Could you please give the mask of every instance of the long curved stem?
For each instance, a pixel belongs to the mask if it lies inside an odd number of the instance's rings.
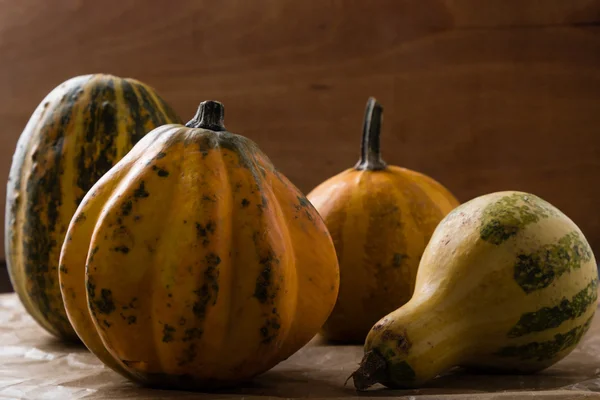
[[[385,169],[387,165],[381,157],[380,142],[380,134],[383,110],[383,108],[374,97],[370,97],[367,103],[363,126],[363,131],[361,151],[361,156],[358,163],[356,164],[355,169],[360,170],[368,170],[372,171]]]

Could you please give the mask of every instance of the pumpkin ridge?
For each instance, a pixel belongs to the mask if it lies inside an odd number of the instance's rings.
[[[153,113],[148,111],[151,110],[151,106],[150,99],[145,95],[145,91],[142,85],[132,85],[131,89],[135,95],[140,106],[139,110],[140,120],[144,128],[144,134],[148,132],[146,127],[151,126],[160,126],[157,118],[152,116]]]
[[[182,179],[182,171],[184,170],[186,153],[185,148],[181,149],[175,149],[167,143],[162,149],[163,153],[167,154],[166,159],[170,157],[180,159],[179,163],[176,169],[169,174],[169,183],[176,189],[169,197],[168,204],[164,204],[166,212],[163,216],[163,228],[159,228],[161,232],[154,253],[150,255],[151,263],[158,264],[156,260],[162,254],[172,254],[172,248],[164,248],[173,242],[163,240],[167,236],[171,235],[164,235],[171,230],[175,222],[176,206],[179,202],[182,195],[180,185],[177,185],[177,181]],[[148,352],[154,353],[154,358],[162,370],[169,370],[171,367],[170,362],[172,358],[171,354],[166,355],[161,346],[152,346],[151,343],[168,343],[164,334],[165,330],[169,327],[169,323],[174,323],[175,317],[160,321],[162,316],[158,315],[158,323],[155,323],[154,318],[150,318],[148,322],[149,326],[148,328],[153,335],[153,340],[148,342],[149,346],[145,346]],[[159,293],[163,290],[164,281],[155,269],[149,267],[149,277],[146,278],[150,283],[153,293]],[[151,296],[150,310],[155,310],[160,309],[158,302],[171,301],[170,299],[157,296]],[[148,179],[158,180],[157,176],[152,178],[150,172],[140,168],[141,176],[145,173]],[[170,344],[173,353],[178,350],[177,345],[180,339],[178,336],[176,343]],[[196,354],[193,347],[188,352],[187,358]],[[165,185],[160,191],[169,190]],[[174,334],[175,336],[175,328],[171,328]],[[163,323],[162,328],[159,327],[161,322]],[[141,163],[140,159],[136,163]],[[170,171],[174,168],[170,166]],[[179,295],[175,292],[174,296]],[[179,153],[174,155],[175,151]],[[169,282],[166,287],[169,288]],[[177,326],[179,332],[180,326]]]
[[[97,228],[98,221],[106,217],[102,207],[95,213],[90,212],[98,203],[113,198],[119,190],[123,191],[122,182],[139,171],[133,168],[128,170],[126,166],[131,166],[143,159],[147,153],[152,154],[152,158],[161,153],[163,142],[160,141],[160,135],[165,129],[157,129],[154,133],[150,133],[139,141],[138,145],[119,161],[116,167],[107,172],[88,193],[81,204],[81,208],[71,222],[68,230],[76,233],[76,240],[80,239],[82,233],[77,234],[82,227],[79,223],[93,223]],[[83,315],[73,314],[69,316],[85,344],[97,357],[113,369],[130,378],[137,377],[141,379],[139,373],[135,373],[125,367],[127,361],[116,358],[109,350],[99,331],[102,327],[101,321],[92,316],[94,312],[89,309],[86,292],[90,290],[96,291],[90,287],[86,274],[83,274],[79,296],[83,296],[84,308],[88,312]],[[72,271],[68,274],[61,269],[61,290],[67,309],[71,308],[71,314],[76,307],[75,298],[69,299],[70,291],[75,295],[76,288],[72,287],[74,277]],[[99,248],[95,247],[87,252],[84,259],[86,273]],[[70,249],[73,245],[70,236],[65,243],[63,251],[68,250],[68,254],[71,254]],[[98,238],[97,229],[93,228],[87,239],[94,241]],[[69,270],[77,270],[77,265],[69,264]],[[114,209],[123,208],[115,202]],[[75,261],[68,258],[65,262]],[[135,322],[142,322],[138,317]],[[155,135],[159,140],[153,140]],[[81,218],[82,213],[86,218]],[[64,257],[61,253],[61,261]],[[81,313],[82,309],[76,310]],[[79,319],[83,318],[85,322]]]
[[[158,325],[151,319],[150,326],[154,333],[154,341],[149,344],[161,369],[167,371],[173,368],[172,361],[178,357],[174,355],[183,349],[183,353],[179,359],[178,366],[185,362],[192,362],[196,355],[196,342],[192,339],[204,333],[204,319],[200,323],[195,319],[192,329],[187,324],[188,318],[185,325],[178,324],[175,342],[170,344],[170,350],[167,354],[161,346],[152,346],[151,343],[167,343],[159,327],[161,321],[163,325],[162,330],[167,329],[169,323],[175,324],[176,316],[162,320],[158,314]],[[176,169],[170,166],[170,170],[175,169],[169,176],[168,180],[174,189],[169,198],[169,205],[164,205],[168,211],[164,217],[166,225],[161,233],[161,240],[157,244],[152,263],[158,265],[157,258],[162,254],[173,254],[174,248],[165,247],[172,243],[163,239],[172,235],[164,234],[171,231],[176,223],[177,207],[184,195],[182,186],[177,183],[185,178],[186,156],[186,146],[182,143],[180,148],[175,144],[168,143],[163,148],[163,153],[167,154],[164,160],[179,159]],[[153,293],[161,293],[165,280],[157,274],[154,269],[150,268],[150,283],[153,287]],[[180,294],[173,293],[174,299],[169,299],[169,293],[166,299],[158,296],[152,297],[150,309],[155,310],[161,309],[157,301],[176,302]],[[174,278],[173,282],[169,281],[165,287],[167,291],[172,290],[169,286],[174,284]],[[184,341],[193,340],[184,351]],[[176,306],[174,312],[184,313]],[[193,276],[195,281],[203,275]],[[182,337],[181,332],[185,328],[184,335],[188,335]],[[205,268],[204,275],[206,275],[209,267]],[[183,316],[178,316],[179,320],[186,318]],[[201,344],[202,336],[197,340]],[[168,190],[165,186],[160,190]],[[154,176],[152,180],[158,180]],[[172,331],[175,335],[175,327]],[[176,274],[176,268],[173,273]]]
[[[237,247],[233,240],[238,236],[234,234],[237,230],[234,230],[234,221],[237,220],[236,215],[238,211],[234,200],[235,196],[232,187],[232,183],[231,170],[227,166],[222,153],[219,158],[221,170],[225,173],[222,174],[221,184],[226,188],[222,191],[228,194],[232,212],[229,215],[222,209],[224,201],[217,201],[217,209],[215,215],[228,215],[227,223],[222,220],[220,224],[217,222],[217,230],[221,225],[221,230],[230,234],[222,234],[220,238],[224,237],[226,242],[221,244],[220,247],[232,249]],[[229,273],[227,282],[223,282],[223,274],[220,274],[219,288],[222,288],[226,295],[231,297],[227,311],[227,321],[224,325],[220,335],[221,339],[221,346],[219,349],[224,355],[228,341],[226,336],[231,330],[231,326],[234,325],[234,315],[232,305],[236,304],[236,297],[237,291],[235,291],[237,274]],[[221,268],[225,271],[232,271],[232,265],[234,265],[234,254],[230,251],[228,255],[221,257]]]
[[[340,205],[332,204],[336,211],[344,213],[343,225],[340,220],[340,231],[332,235],[335,245],[341,244],[340,248],[336,247],[340,265],[348,265],[353,266],[357,264],[344,260],[359,260],[363,258],[361,254],[366,243],[366,235],[359,235],[363,227],[366,233],[368,224],[362,218],[347,220],[349,210],[358,209],[365,209],[364,199],[357,191],[349,190],[344,190],[337,197],[336,202]],[[347,268],[340,268],[340,286],[338,298],[347,295],[350,301],[343,303],[336,301],[330,320],[324,325],[327,330],[338,330],[342,320],[355,311],[364,300],[363,296],[354,292],[355,288],[352,277],[356,270]],[[367,174],[349,169],[348,173],[358,187],[365,184]],[[327,212],[326,222],[329,229],[331,223],[329,218],[333,213]],[[354,326],[355,319],[340,331],[347,332],[349,326]],[[352,246],[345,246],[347,242],[352,243]],[[346,195],[345,199],[342,195]]]
[[[56,269],[58,262],[54,266],[50,265],[52,256],[60,245],[59,233],[55,233],[55,229],[59,220],[59,214],[62,202],[61,197],[62,190],[61,183],[62,168],[63,162],[61,155],[64,143],[66,126],[70,123],[70,116],[74,105],[74,101],[80,94],[80,87],[74,87],[65,93],[60,101],[61,105],[59,114],[51,116],[43,122],[41,129],[44,133],[38,143],[36,148],[37,158],[32,154],[34,161],[31,174],[27,180],[25,189],[28,200],[26,211],[27,218],[23,221],[23,260],[26,279],[29,283],[27,291],[29,297],[35,301],[37,310],[44,320],[43,326],[50,327],[55,334],[71,337],[73,333],[62,326],[68,325],[67,318],[61,303],[60,292],[51,288],[58,287],[57,279],[52,279],[52,268]],[[40,161],[51,160],[50,166],[44,165],[40,177],[36,176],[36,159]]]
[[[133,215],[138,213],[133,205],[128,215],[123,215],[123,203],[133,198],[133,203],[144,200],[149,196],[148,189],[144,184],[150,172],[139,167],[144,158],[145,154],[154,143],[150,142],[144,150],[131,154],[130,169],[120,168],[113,170],[119,178],[116,185],[109,189],[104,194],[105,204],[102,210],[96,217],[95,226],[90,240],[97,243],[99,238],[111,231],[113,235],[121,229],[126,229]],[[110,287],[110,280],[105,275],[105,271],[96,272],[99,266],[93,265],[93,256],[97,247],[90,252],[86,264],[86,285],[89,309],[92,323],[96,328],[96,335],[108,352],[116,359],[112,364],[116,363],[125,365],[133,360],[125,360],[115,355],[119,352],[111,345],[109,329],[117,329],[118,326],[110,326],[122,324],[118,319],[112,320],[108,325],[102,321],[107,321],[114,316],[102,316],[97,314],[96,299],[101,290]],[[156,341],[160,341],[163,335],[161,326],[159,333],[155,328],[151,320],[140,318],[139,312],[136,316],[136,326],[145,326],[141,329]],[[100,248],[104,252],[112,246],[112,252],[117,251],[123,253],[123,256],[131,257],[133,248],[112,237]],[[120,310],[123,303],[123,293],[115,291],[115,301]],[[151,346],[146,348],[146,352],[152,353],[155,360],[159,359],[155,348]],[[142,281],[151,283],[155,281],[151,276],[146,276]],[[117,167],[125,167],[125,159]],[[108,177],[109,182],[113,180],[117,177]],[[136,292],[132,290],[132,294],[135,298]],[[144,195],[140,195],[142,186]],[[121,312],[121,318],[127,317]],[[92,281],[94,286],[89,286]],[[157,288],[152,288],[153,293]],[[151,269],[150,274],[154,273]]]
[[[84,117],[85,125],[85,144],[81,149],[78,157],[78,173],[76,182],[82,194],[77,201],[78,205],[83,197],[95,182],[103,176],[112,166],[117,155],[115,145],[118,133],[117,129],[118,119],[117,111],[111,104],[115,104],[117,97],[113,80],[107,80],[102,87],[98,86],[92,87],[90,91],[87,112]],[[94,140],[97,131],[104,132],[98,140]],[[96,106],[101,102],[105,105],[102,107]]]
[[[400,176],[404,181],[402,185],[395,185],[399,192],[400,187],[408,186],[408,191],[410,198],[408,202],[409,213],[421,233],[430,232],[430,235],[423,235],[424,242],[423,249],[429,241],[431,234],[440,221],[444,217],[446,213],[443,209],[449,207],[433,200],[430,190],[427,190],[420,185],[411,174],[395,174],[390,178],[397,181]],[[446,196],[453,196],[448,191]],[[423,207],[423,203],[427,203],[427,207]],[[418,207],[420,207],[429,211],[426,212]],[[429,184],[433,186],[431,181]],[[402,199],[402,196],[397,197]]]
[[[265,329],[270,333],[262,340],[268,342],[271,340],[269,335],[274,335],[274,339],[278,340],[283,347],[295,323],[293,318],[289,326],[282,326],[281,316],[279,315],[280,311],[273,309],[266,305],[268,316],[264,319],[264,324],[261,328],[261,335]],[[289,260],[288,269],[281,272],[288,285],[298,285],[298,273],[296,263],[296,255],[297,250],[292,242],[289,227],[284,223],[278,224],[281,238],[284,243],[283,247],[284,253],[279,257],[283,258],[288,254],[293,254],[293,257],[288,257]],[[285,222],[285,216],[281,202],[270,185],[264,185],[263,189],[263,196],[267,197],[271,206],[271,211],[275,218]],[[296,310],[300,293],[298,291],[297,294],[293,299],[293,305],[285,304],[287,311],[292,315],[296,315]],[[278,291],[283,290],[279,287]],[[286,270],[289,273],[285,274]]]
[[[274,172],[274,167],[270,161],[260,150],[254,142],[239,135],[228,132],[220,132],[215,134],[217,137],[217,143],[220,148],[226,149],[231,151],[238,155],[239,159],[240,165],[248,169],[253,176],[256,183],[260,187],[262,187],[262,183],[265,177],[265,172],[260,170],[259,164],[257,160],[257,155],[258,155],[265,160],[264,165],[268,167],[267,171]]]
[[[145,124],[142,120],[140,110],[141,105],[133,86],[128,80],[121,80],[121,90],[124,101],[127,106],[125,109],[129,117],[126,121],[128,122],[126,132],[130,133],[131,142],[136,143],[144,137],[147,132],[145,128]]]
[[[23,267],[17,269],[16,265],[23,263],[23,257],[18,255],[23,254],[23,237],[21,227],[26,219],[26,204],[23,198],[22,193],[30,175],[24,177],[31,169],[33,162],[32,153],[36,152],[38,145],[39,137],[33,146],[25,146],[32,138],[34,132],[38,130],[40,125],[44,125],[49,116],[46,115],[47,107],[53,97],[51,92],[43,101],[44,107],[39,106],[34,113],[39,115],[35,122],[29,121],[25,129],[25,134],[19,139],[14,159],[22,160],[19,164],[13,162],[8,181],[5,234],[5,243],[6,261],[9,267],[8,271],[11,282],[27,311],[47,330],[53,329],[44,319],[39,316],[39,312],[33,302],[26,295],[28,278]]]
[[[141,84],[136,86],[134,90],[138,92],[142,100],[143,110],[153,110],[158,109],[162,111],[160,105],[155,102],[153,97],[149,93],[145,84]],[[161,126],[165,124],[165,116],[163,113],[147,112],[149,120],[150,120],[153,126]]]
[[[159,113],[155,117],[160,121],[159,126],[165,125],[170,123],[170,121],[175,121],[179,120],[179,119],[161,96],[157,92],[153,90],[143,83],[139,82],[139,86],[142,87],[144,92],[149,98],[153,108],[159,110]]]

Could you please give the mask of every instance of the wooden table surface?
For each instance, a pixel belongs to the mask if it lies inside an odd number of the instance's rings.
[[[270,371],[241,387],[210,393],[195,393],[180,391],[165,391],[139,387],[104,366],[82,346],[62,344],[42,330],[25,312],[15,294],[2,294],[0,298],[0,399],[165,399],[170,398],[185,399],[226,398],[237,399],[291,398],[347,398],[358,397],[367,399],[386,398],[429,400],[454,399],[488,400],[493,399],[600,399],[600,318],[595,318],[585,339],[569,356],[550,368],[536,375],[469,375],[462,371],[455,371],[438,378],[425,387],[415,390],[385,390],[380,384],[360,395],[350,385],[344,386],[345,380],[357,367],[363,352],[361,346],[333,346],[322,343],[317,335],[312,342]]]

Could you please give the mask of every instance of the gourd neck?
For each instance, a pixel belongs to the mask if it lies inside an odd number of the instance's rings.
[[[185,126],[191,128],[200,128],[215,131],[225,131],[226,129],[224,125],[224,107],[222,103],[215,101],[210,100],[201,102],[195,115]]]
[[[373,97],[369,97],[367,104],[363,124],[363,130],[361,150],[361,156],[354,168],[358,170],[366,170],[373,171],[386,169],[387,163],[381,158],[380,139],[380,133],[382,120],[383,108]]]
[[[365,354],[359,368],[351,376],[358,391],[365,390],[376,383],[381,383],[390,388],[407,388],[420,386],[454,366],[459,366],[468,354],[467,346],[474,344],[464,339],[469,336],[469,330],[464,326],[450,323],[448,319],[441,318],[436,310],[440,307],[428,301],[411,301],[389,315],[374,325],[366,340]]]

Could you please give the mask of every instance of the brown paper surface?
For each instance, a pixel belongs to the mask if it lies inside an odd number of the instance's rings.
[[[156,390],[140,387],[107,368],[81,345],[65,345],[45,332],[27,315],[15,294],[0,295],[0,399],[164,399],[243,398],[251,400],[259,398],[342,398],[353,397],[386,399],[392,398],[424,400],[451,399],[565,399],[600,398],[600,320],[595,318],[591,328],[580,345],[567,357],[549,369],[534,375],[470,375],[458,370],[438,378],[425,387],[417,390],[386,390],[381,385],[363,393],[357,393],[350,382],[344,387],[345,380],[356,368],[362,356],[362,348],[358,346],[333,346],[323,344],[318,337],[291,357],[244,387],[211,393]]]

